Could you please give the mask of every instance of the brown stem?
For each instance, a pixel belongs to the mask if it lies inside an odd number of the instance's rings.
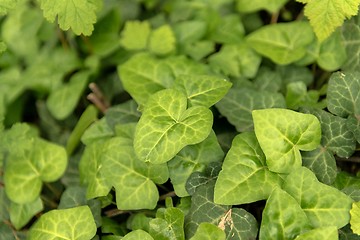
[[[160,200],[164,200],[168,197],[175,197],[176,196],[175,191],[170,191],[172,192],[169,192],[165,194],[160,196],[159,199]]]
[[[106,211],[105,214],[107,217],[112,217],[123,214],[130,213],[130,211],[126,211],[117,209],[113,209]]]
[[[91,88],[92,93],[90,93],[87,97],[87,99],[93,103],[102,113],[105,113],[108,108],[110,107],[110,103],[109,102],[104,95],[98,86],[94,83],[90,83],[89,86],[90,90]]]
[[[279,12],[274,12],[271,16],[270,24],[276,24],[278,20],[279,14]]]

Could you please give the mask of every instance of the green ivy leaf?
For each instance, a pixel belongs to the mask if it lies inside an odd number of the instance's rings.
[[[61,29],[66,31],[71,28],[76,35],[82,34],[87,36],[91,35],[94,28],[93,25],[96,21],[96,12],[98,8],[92,1],[82,0],[62,0],[55,3],[51,0],[39,0],[40,6],[44,13],[44,17],[49,21],[54,22],[56,18]]]
[[[139,120],[141,113],[137,110],[138,106],[134,100],[130,100],[125,102],[118,105],[113,106],[107,109],[106,113],[105,114],[105,118],[109,126],[113,129],[114,129],[117,124],[124,124],[132,122],[136,122]]]
[[[173,32],[170,26],[168,25],[163,25],[156,29],[151,32],[149,39],[149,50],[154,53],[160,55],[165,55],[170,53],[174,51],[176,46],[176,40]]]
[[[264,154],[262,151],[254,133],[252,132],[239,134],[235,137],[229,152],[227,154],[215,185],[214,196],[214,202],[219,204],[234,205],[249,203],[268,198],[274,188],[281,185],[283,179],[277,174],[269,171],[266,165],[266,159]]]
[[[0,221],[3,222],[5,220],[11,219],[9,217],[9,212],[10,202],[6,195],[5,190],[2,186],[0,189]]]
[[[261,91],[266,91],[275,93],[280,91],[283,84],[283,80],[281,74],[277,71],[275,71],[268,67],[262,67],[261,66],[257,74],[257,75],[253,81],[253,86],[257,89]],[[240,87],[243,88],[243,86]]]
[[[274,12],[272,13],[279,11],[282,6],[288,1],[286,0],[273,0],[267,1],[257,0],[253,1],[241,0],[237,0],[237,10],[241,12],[254,12],[259,10],[264,9],[270,12]]]
[[[194,172],[204,171],[205,167],[208,163],[213,162],[222,161],[224,154],[217,140],[215,133],[211,132],[209,136],[202,142],[198,144],[186,146],[170,161],[168,163],[170,178],[174,189],[177,196],[184,197],[189,195],[185,188],[186,182],[190,175]]]
[[[266,203],[262,216],[262,220],[260,230],[260,240],[273,239],[294,239],[298,235],[311,229],[311,226],[307,217],[303,210],[300,206],[298,202],[290,195],[286,192],[280,189],[281,188],[276,188],[271,194],[269,198]]]
[[[191,75],[180,75],[175,81],[174,85],[174,89],[181,91],[186,95],[190,106],[203,106],[209,108],[221,99],[222,99],[231,87],[232,83],[223,78],[217,77],[218,76],[202,75],[197,76]]]
[[[328,226],[330,227],[326,227],[316,228],[302,234],[296,237],[295,240],[314,240],[321,239],[334,240],[338,240],[339,238],[338,231],[337,227],[333,226]]]
[[[114,136],[114,132],[110,127],[107,122],[105,118],[93,122],[86,130],[82,135],[81,138],[81,142],[85,144],[86,145],[90,145],[99,141],[100,140],[104,140]]]
[[[247,88],[233,88],[228,91],[227,95],[218,102],[216,106],[222,115],[226,117],[229,122],[235,126],[237,131],[240,132],[250,131],[253,130],[253,124],[252,111],[256,109],[275,108],[285,108],[286,106],[284,98],[282,94],[265,91],[261,91],[253,89]]]
[[[306,51],[306,46],[310,44],[313,39],[313,35],[312,30],[310,26],[307,22],[299,22],[281,23],[264,26],[252,33],[247,36],[247,41],[251,47],[255,49],[258,53],[263,55],[269,58],[273,61],[278,64],[284,65],[289,64],[296,61],[300,59],[305,55]]]
[[[289,109],[298,110],[299,107],[307,107],[305,106],[316,107],[324,108],[326,107],[326,103],[325,102],[321,103],[318,103],[319,97],[320,97],[320,93],[316,90],[311,90],[307,91],[306,83],[302,82],[292,82],[294,83],[290,83],[287,85],[286,98],[286,104]]]
[[[360,28],[357,23],[351,22],[346,22],[342,27],[342,35],[343,45],[345,46],[347,57],[345,62],[342,67],[343,70],[350,71],[356,71],[359,69],[360,65],[360,42],[356,41],[360,38]]]
[[[141,21],[127,21],[125,24],[124,29],[121,34],[122,36],[120,42],[123,47],[128,50],[142,50],[147,48],[148,41],[149,35],[150,37],[151,28],[150,23],[147,21],[139,22]]]
[[[28,239],[30,240],[47,239],[58,239],[81,240],[88,240],[95,236],[96,232],[96,226],[94,221],[93,216],[88,206],[82,206],[73,208],[61,210],[52,210],[42,215],[40,219],[30,228]]]
[[[360,202],[354,202],[350,211],[350,217],[351,215],[350,223],[352,231],[357,234],[360,235]]]
[[[71,114],[76,107],[81,96],[87,84],[90,73],[89,71],[80,71],[72,76],[69,82],[50,94],[46,102],[46,104],[49,110],[54,117],[59,120],[63,120]]]
[[[225,232],[218,227],[213,224],[205,222],[202,222],[198,227],[195,234],[194,235],[190,240],[211,240],[215,239],[220,240],[225,240],[226,238]]]
[[[173,207],[164,210],[163,215],[161,218],[158,217],[150,221],[150,227],[149,232],[151,236],[155,239],[160,240],[185,240],[184,233],[184,213],[180,209]]]
[[[125,235],[122,239],[123,240],[135,240],[139,239],[146,240],[154,240],[152,236],[148,233],[142,230],[137,230],[133,231]]]
[[[282,173],[289,173],[294,169],[300,167],[302,163],[300,152],[299,150],[308,151],[314,150],[320,144],[321,132],[320,123],[316,117],[310,114],[304,114],[285,109],[264,109],[262,110],[254,110],[252,113],[254,121],[255,134],[266,157],[266,161],[267,165],[271,171]]]
[[[219,24],[218,28],[214,31],[210,37],[211,40],[217,43],[230,44],[236,44],[242,42],[243,38],[245,34],[245,30],[240,17],[238,14],[230,14],[221,17],[221,21]]]
[[[137,158],[134,152],[132,140],[130,139],[119,137],[111,138],[105,143],[106,149],[105,153],[102,156],[101,165],[102,163],[101,174],[105,177],[106,181],[114,186],[116,191],[116,199],[118,208],[123,210],[146,209],[152,209],[156,207],[159,196],[155,183],[163,184],[168,178],[168,170],[166,164],[153,165],[150,163],[144,163]]]
[[[18,0],[3,0],[1,4],[0,5],[0,16],[2,15],[6,15],[8,11],[14,9],[16,6],[18,2]]]
[[[28,223],[31,219],[36,214],[42,211],[43,209],[43,204],[40,198],[41,197],[38,197],[32,202],[22,204],[18,204],[13,202],[11,202],[9,210],[10,218],[11,222],[16,229],[20,229]]]
[[[316,35],[320,42],[321,42],[330,36],[334,32],[337,27],[341,26],[346,18],[357,15],[360,2],[359,0],[344,1],[344,0],[338,1],[340,0],[298,0],[296,1],[306,3],[304,14],[308,17]]]
[[[295,199],[304,211],[313,227],[337,226],[339,229],[349,223],[350,217],[349,213],[353,200],[345,194],[334,188],[319,182],[316,177],[315,174],[305,167],[301,167],[291,172],[287,177],[283,186],[283,189]]]
[[[206,34],[207,26],[206,22],[202,20],[186,20],[188,21],[183,21],[175,23],[173,27],[174,34],[178,43],[181,44],[191,43],[199,41],[202,37]]]
[[[39,195],[41,190],[42,182],[51,182],[60,178],[65,171],[67,164],[67,155],[65,149],[62,147],[38,138],[34,138],[32,148],[30,151],[21,152],[11,152],[6,161],[6,167],[4,175],[4,182],[6,186],[5,190],[9,198],[14,202],[22,204],[34,201]]]
[[[210,133],[212,125],[212,114],[210,110],[201,106],[196,106],[186,109],[187,105],[187,98],[182,92],[172,89],[167,89],[154,94],[149,100],[139,121],[136,128],[134,143],[134,147],[136,154],[141,161],[156,163],[165,163],[175,156],[181,149],[187,145],[199,143],[205,139]]]

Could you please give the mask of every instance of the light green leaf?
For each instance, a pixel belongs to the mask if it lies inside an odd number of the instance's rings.
[[[40,6],[44,13],[44,17],[49,21],[54,22],[56,18],[61,29],[66,31],[71,28],[73,32],[77,35],[84,34],[82,35],[90,36],[94,28],[93,25],[96,21],[96,16],[97,6],[92,1],[84,0],[61,0],[55,2],[51,0],[39,0]]]
[[[303,166],[291,172],[287,177],[283,186],[283,189],[295,199],[304,211],[313,227],[337,226],[339,229],[349,223],[350,217],[349,211],[350,211],[353,200],[345,194],[334,188],[319,182],[313,172]]]
[[[279,11],[280,9],[288,0],[269,0],[265,1],[261,0],[250,1],[244,0],[237,0],[237,10],[240,12],[254,12],[259,10],[264,9],[270,12],[274,12],[272,13]]]
[[[249,203],[268,198],[274,188],[280,186],[282,182],[282,178],[277,174],[269,171],[266,165],[266,160],[254,133],[252,132],[239,134],[235,137],[229,152],[227,154],[215,185],[214,196],[214,202],[219,204],[234,205]]]
[[[247,36],[247,41],[250,46],[255,49],[258,53],[263,55],[269,58],[273,61],[278,64],[284,65],[289,64],[296,61],[300,59],[305,55],[306,51],[306,46],[311,43],[313,39],[313,35],[312,30],[308,22],[291,22],[289,23],[281,23],[264,26],[252,33]]]
[[[286,108],[285,100],[282,94],[265,91],[258,90],[247,88],[233,88],[228,91],[227,95],[218,102],[216,106],[222,115],[226,117],[229,122],[235,126],[237,131],[240,132],[250,131],[253,130],[253,124],[252,111],[256,109],[275,108]]]
[[[149,232],[151,236],[155,239],[160,240],[185,240],[184,231],[184,213],[180,209],[173,207],[164,210],[163,215],[163,219],[158,217],[150,221],[150,228]]]
[[[260,240],[275,239],[294,239],[298,235],[302,233],[311,229],[311,226],[309,220],[297,201],[290,195],[286,192],[279,188],[276,188],[272,193],[266,203],[262,216],[262,220],[260,230]]]
[[[338,240],[338,231],[337,227],[333,226],[328,226],[330,227],[326,227],[316,228],[314,229],[304,233],[296,237],[295,240],[316,240],[321,239],[334,240]]]
[[[209,136],[201,143],[184,147],[172,160],[168,162],[169,171],[171,182],[174,188],[176,195],[180,197],[188,196],[189,195],[185,188],[186,181],[193,172],[197,171],[197,172],[205,170],[205,167],[208,163],[213,162],[222,161],[224,154],[217,140],[215,133],[211,132]]]
[[[210,133],[212,125],[212,114],[210,110],[201,106],[196,106],[186,109],[187,105],[187,98],[182,92],[172,89],[167,89],[154,94],[149,100],[139,121],[136,128],[134,143],[135,152],[139,159],[146,162],[158,163],[165,163],[175,156],[185,145],[196,144],[204,140]]]
[[[346,18],[357,15],[360,2],[359,0],[353,0],[349,1],[343,0],[309,0],[305,2],[306,4],[304,14],[308,17],[316,35],[320,42],[321,42],[330,36],[334,32],[337,27],[341,26]]]
[[[189,20],[187,21],[182,21],[175,24],[174,24],[173,28],[174,34],[178,43],[181,44],[191,43],[199,41],[206,33],[207,27],[207,25],[205,21],[197,20]]]
[[[143,213],[135,213],[128,218],[127,221],[126,227],[129,229],[134,230],[141,229],[145,231],[149,232],[149,221],[154,218],[148,217]]]
[[[77,105],[80,98],[87,84],[90,72],[86,71],[82,71],[73,75],[70,80],[69,83],[65,84],[61,87],[50,94],[46,102],[46,104],[49,110],[54,117],[59,120],[63,120],[71,114]]]
[[[197,76],[191,75],[180,75],[175,81],[173,88],[182,92],[188,97],[189,106],[199,106],[210,107],[223,98],[232,85],[232,83],[223,78],[215,76],[207,75],[201,75]]]
[[[51,182],[60,178],[65,171],[67,164],[67,155],[65,149],[62,147],[38,138],[34,138],[31,150],[22,152],[11,152],[6,161],[6,167],[4,175],[4,182],[6,186],[5,190],[9,198],[14,202],[22,204],[34,201],[39,195],[41,190],[42,182]]]
[[[221,21],[218,26],[218,28],[214,31],[210,37],[211,40],[217,43],[230,44],[236,44],[242,41],[243,37],[245,34],[245,30],[240,17],[238,14],[230,14],[221,17]]]
[[[89,145],[100,140],[108,139],[114,135],[114,132],[110,127],[107,122],[105,118],[101,118],[101,119],[92,123],[81,136],[81,142],[85,144],[85,145]]]
[[[205,222],[202,222],[198,227],[195,234],[194,235],[190,240],[225,240],[226,238],[225,232],[218,227],[213,224]]]
[[[328,86],[327,100],[328,104],[328,108],[330,112],[339,116],[343,117],[347,117],[352,114],[360,115],[360,73],[354,72],[336,72],[331,75]]]
[[[152,31],[149,38],[149,50],[154,53],[160,55],[165,55],[170,53],[174,51],[176,46],[176,40],[173,32],[170,26],[168,25],[164,25]]]
[[[267,165],[271,171],[282,173],[289,173],[294,169],[300,167],[302,163],[300,152],[299,150],[308,151],[314,150],[320,144],[321,134],[321,129],[319,120],[314,115],[300,113],[285,109],[265,109],[263,110],[254,110],[252,113],[254,121],[255,134],[266,157],[266,161]]]
[[[350,221],[351,228],[353,231],[355,233],[359,235],[360,235],[360,202],[354,202],[350,211],[351,218]]]
[[[307,91],[306,83],[302,82],[292,82],[294,83],[290,83],[287,85],[286,98],[286,104],[289,109],[298,110],[299,107],[304,107],[308,106],[315,107],[322,107],[320,102],[319,104],[318,101],[320,96],[319,92],[315,90],[311,90]],[[323,108],[325,108],[327,103],[323,103]]]
[[[43,204],[39,196],[38,198],[32,202],[22,204],[18,204],[13,202],[11,202],[9,210],[10,218],[11,222],[16,229],[20,229],[28,223],[32,218],[36,214],[43,210]]]
[[[161,184],[165,182],[168,178],[168,172],[166,164],[153,165],[149,163],[144,163],[137,158],[134,152],[132,140],[127,138],[116,137],[111,139],[110,139],[105,143],[106,149],[105,153],[102,156],[102,165],[101,172],[107,181],[115,187],[117,204],[118,208],[124,210],[147,209],[151,209],[155,208],[159,197],[158,191],[154,182]]]
[[[6,15],[8,11],[14,9],[16,7],[18,0],[3,0],[0,4],[0,16],[2,15]]]
[[[52,210],[42,215],[40,219],[30,228],[28,239],[31,240],[47,239],[48,240],[62,239],[77,240],[88,240],[95,236],[96,232],[96,226],[91,212],[88,206],[82,206],[63,210]]]
[[[8,199],[6,195],[5,190],[2,186],[0,189],[0,221],[2,222],[9,219],[9,212],[10,203],[11,203],[9,199]]]
[[[212,41],[204,40],[202,41],[195,42],[193,43],[189,43],[184,46],[184,54],[189,56],[195,60],[199,62],[204,58],[209,55],[213,52],[215,47],[213,42]]]
[[[133,231],[125,235],[122,239],[123,240],[140,240],[138,239],[147,240],[154,240],[152,236],[148,233],[142,230],[137,230]]]
[[[124,29],[121,34],[122,36],[120,42],[123,47],[128,50],[138,50],[147,49],[148,39],[150,35],[151,29],[150,23],[147,21],[139,22],[141,21],[127,21],[125,24]]]

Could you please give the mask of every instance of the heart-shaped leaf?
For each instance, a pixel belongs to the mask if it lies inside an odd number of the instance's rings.
[[[277,174],[269,171],[266,162],[265,156],[261,149],[253,132],[238,134],[233,141],[232,146],[227,154],[220,172],[215,186],[214,201],[219,204],[234,205],[248,203],[268,198],[274,188],[281,185],[282,181],[281,177]]]
[[[353,200],[342,192],[334,188],[319,182],[313,172],[303,166],[291,172],[287,177],[283,186],[283,189],[295,199],[304,211],[313,227],[337,226],[339,229],[349,223],[350,217],[349,211],[350,211]]]
[[[254,121],[255,134],[266,157],[266,161],[267,165],[271,171],[281,173],[289,173],[295,168],[300,167],[302,163],[300,152],[299,150],[309,151],[315,149],[320,144],[321,134],[321,129],[319,120],[314,115],[300,113],[285,109],[264,109],[262,110],[254,110],[252,113]]]
[[[187,98],[182,92],[172,89],[166,89],[155,94],[150,98],[138,123],[136,129],[134,143],[135,152],[140,160],[158,164],[167,162],[177,154],[181,149],[187,145],[199,143],[205,139],[209,134],[211,130],[213,120],[212,114],[210,110],[201,106],[195,106],[187,109]]]

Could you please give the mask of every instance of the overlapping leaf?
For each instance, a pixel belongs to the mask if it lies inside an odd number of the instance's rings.
[[[160,218],[158,215],[157,218],[151,220],[149,224],[150,224],[150,228],[149,233],[154,239],[163,240],[173,239],[174,240],[185,240],[184,231],[184,213],[180,209],[173,207],[165,209],[162,213]]]
[[[107,122],[109,126],[113,129],[115,128],[116,124],[125,124],[131,122],[137,122],[140,117],[140,113],[137,109],[138,106],[134,100],[130,100],[128,101],[118,105],[113,106],[107,109],[105,116]]]
[[[32,202],[22,204],[18,204],[13,202],[11,202],[9,210],[10,218],[11,222],[14,226],[16,229],[20,229],[28,223],[31,219],[36,214],[43,210],[43,204],[40,198],[41,197],[38,197]]]
[[[154,53],[160,55],[165,55],[170,53],[174,51],[175,50],[176,38],[175,40],[174,34],[170,26],[168,25],[163,25],[156,29],[151,32],[149,39],[149,50]]]
[[[312,230],[306,232],[296,237],[295,240],[314,240],[321,239],[334,240],[338,240],[339,238],[338,230],[337,227],[333,226],[328,226],[330,227],[326,227],[316,228]]]
[[[148,240],[154,240],[150,234],[142,230],[137,230],[133,231],[127,234],[122,238],[120,239],[125,240],[133,240],[137,239]]]
[[[360,28],[357,23],[351,22],[346,22],[342,27],[342,33],[343,43],[345,47],[347,55],[347,57],[345,62],[342,67],[343,70],[351,71],[355,71],[359,69],[360,63],[360,42],[357,40],[360,39]]]
[[[350,220],[351,228],[353,231],[355,233],[359,235],[360,235],[360,202],[354,202],[350,211],[351,218]]]
[[[10,10],[15,8],[17,4],[18,0],[3,0],[0,4],[0,15],[4,15]]]
[[[122,46],[129,50],[139,50],[146,49],[148,43],[148,39],[151,31],[151,27],[149,22],[147,21],[139,22],[141,21],[127,21],[122,32],[122,36],[120,42]]]
[[[205,222],[199,225],[196,231],[196,232],[190,240],[211,240],[215,239],[220,240],[225,240],[226,238],[225,232],[223,231],[218,227],[213,224]]]
[[[285,109],[264,109],[262,110],[254,110],[252,113],[254,121],[255,134],[266,157],[266,161],[267,165],[271,171],[282,173],[289,173],[294,169],[300,167],[302,163],[300,152],[299,150],[308,151],[314,150],[320,144],[321,134],[321,129],[319,120],[314,115],[300,113]]]
[[[273,190],[275,188],[281,185],[282,179],[279,175],[268,170],[264,153],[262,151],[254,133],[252,132],[239,134],[234,138],[232,146],[225,159],[220,173],[216,182],[214,193],[214,202],[220,204],[235,205],[253,202],[264,199],[267,199]]]
[[[289,0],[273,0],[267,1],[257,0],[253,1],[241,0],[237,0],[237,9],[241,12],[254,12],[263,9],[265,9],[270,12],[276,12]]]
[[[172,89],[167,89],[154,94],[150,99],[137,125],[135,134],[134,145],[135,152],[139,159],[146,162],[159,163],[165,163],[175,156],[181,149],[187,145],[199,143],[205,139],[210,133],[212,125],[212,114],[210,110],[202,106],[195,106],[187,109],[187,98],[182,92]]]

